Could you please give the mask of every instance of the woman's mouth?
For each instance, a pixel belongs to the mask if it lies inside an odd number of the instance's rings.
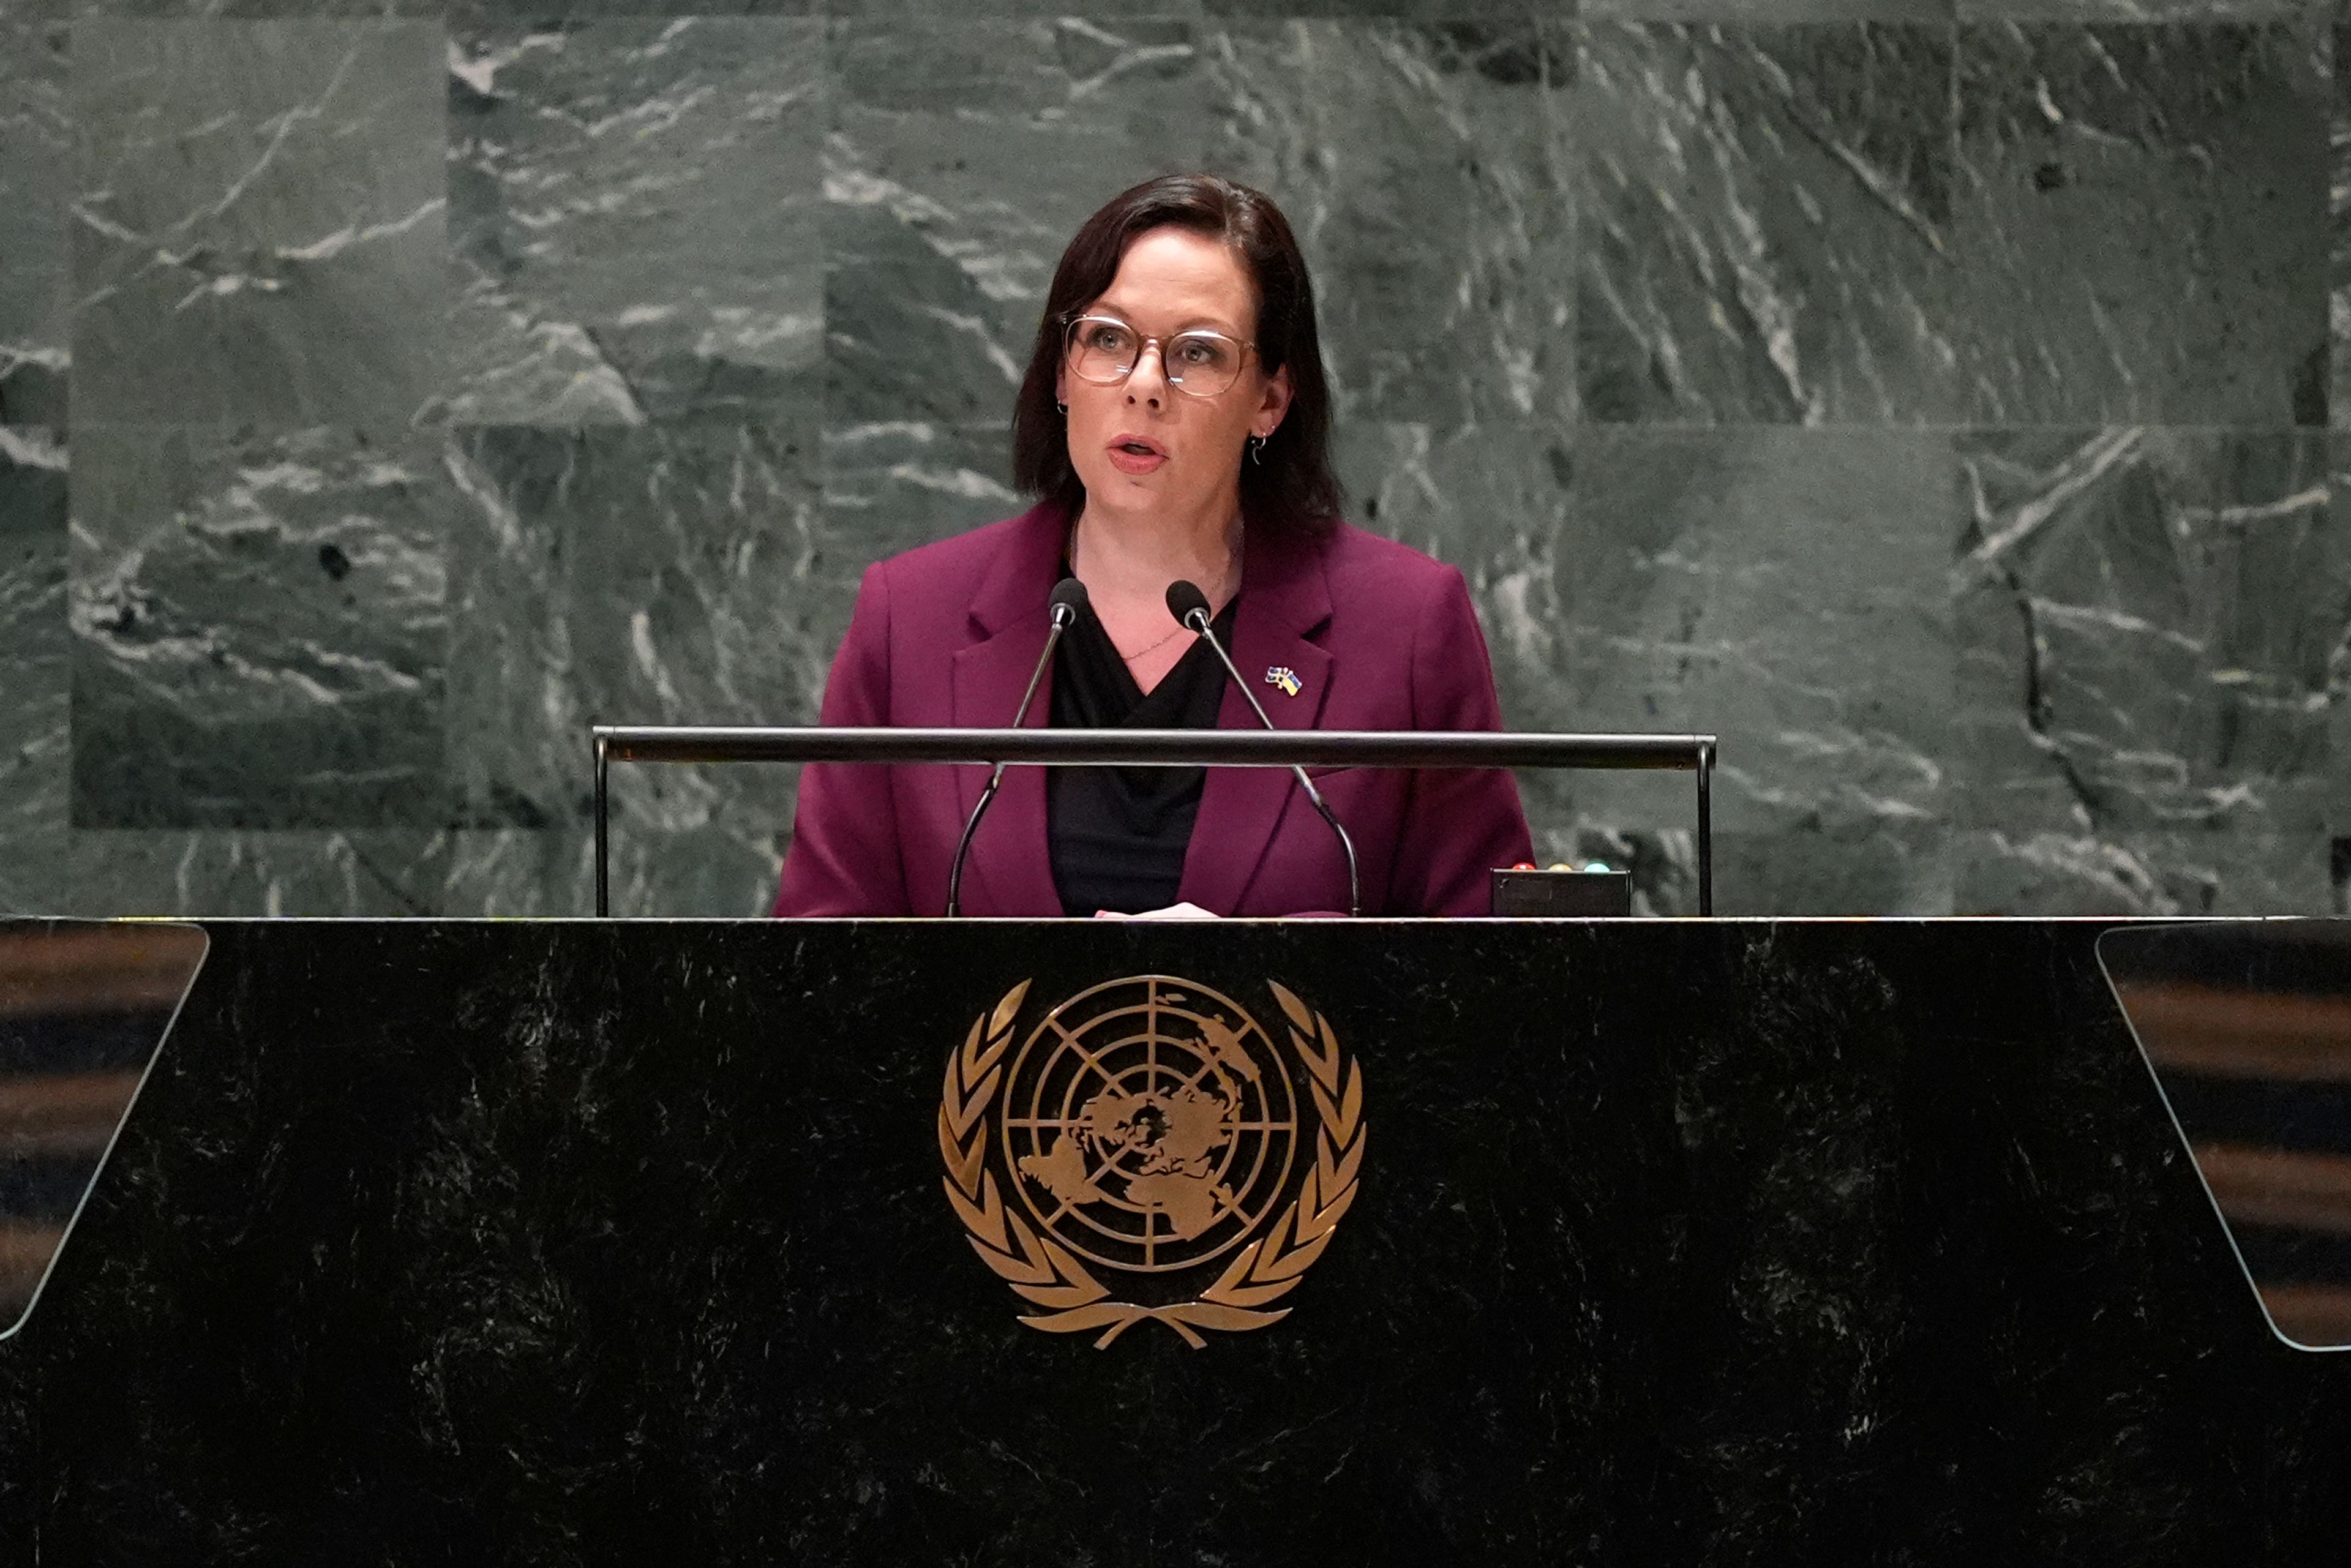
[[[1123,472],[1131,475],[1142,475],[1153,472],[1168,460],[1166,452],[1155,443],[1139,436],[1122,434],[1108,444],[1108,455],[1113,465]]]

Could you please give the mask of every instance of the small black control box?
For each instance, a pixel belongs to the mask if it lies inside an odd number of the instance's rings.
[[[1630,873],[1613,870],[1575,870],[1493,869],[1490,873],[1490,904],[1493,915],[1526,917],[1598,917],[1628,916],[1632,914]]]

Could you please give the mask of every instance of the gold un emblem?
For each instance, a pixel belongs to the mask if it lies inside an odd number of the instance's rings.
[[[948,1196],[980,1258],[1038,1311],[1019,1321],[1051,1333],[1099,1331],[1098,1349],[1144,1320],[1163,1322],[1196,1349],[1207,1344],[1201,1332],[1261,1329],[1289,1313],[1270,1305],[1293,1290],[1324,1249],[1355,1196],[1365,1138],[1361,1064],[1343,1058],[1328,1020],[1279,984],[1267,987],[1288,1020],[1286,1053],[1242,1005],[1209,988],[1172,976],[1136,976],[1099,984],[1056,1006],[1015,1046],[1026,980],[975,1022],[948,1063],[937,1127]]]

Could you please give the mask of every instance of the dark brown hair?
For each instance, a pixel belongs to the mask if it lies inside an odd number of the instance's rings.
[[[1283,420],[1256,458],[1242,461],[1239,491],[1245,525],[1271,531],[1315,531],[1336,523],[1343,495],[1329,461],[1329,398],[1307,266],[1285,217],[1268,196],[1245,185],[1207,173],[1156,177],[1118,194],[1085,221],[1066,247],[1056,270],[1013,416],[1013,471],[1017,486],[1075,516],[1083,505],[1084,489],[1068,456],[1065,418],[1057,405],[1056,386],[1067,324],[1110,288],[1128,246],[1149,230],[1172,226],[1219,238],[1236,252],[1251,278],[1258,306],[1254,338],[1261,368],[1269,377],[1289,367],[1293,396]]]

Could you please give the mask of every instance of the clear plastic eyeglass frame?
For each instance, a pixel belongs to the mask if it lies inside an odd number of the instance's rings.
[[[1087,313],[1070,319],[1064,333],[1064,364],[1080,379],[1097,385],[1117,385],[1131,375],[1147,347],[1159,350],[1163,374],[1172,387],[1193,397],[1207,399],[1221,395],[1237,382],[1256,346],[1204,328],[1157,337],[1143,334],[1118,317]]]

